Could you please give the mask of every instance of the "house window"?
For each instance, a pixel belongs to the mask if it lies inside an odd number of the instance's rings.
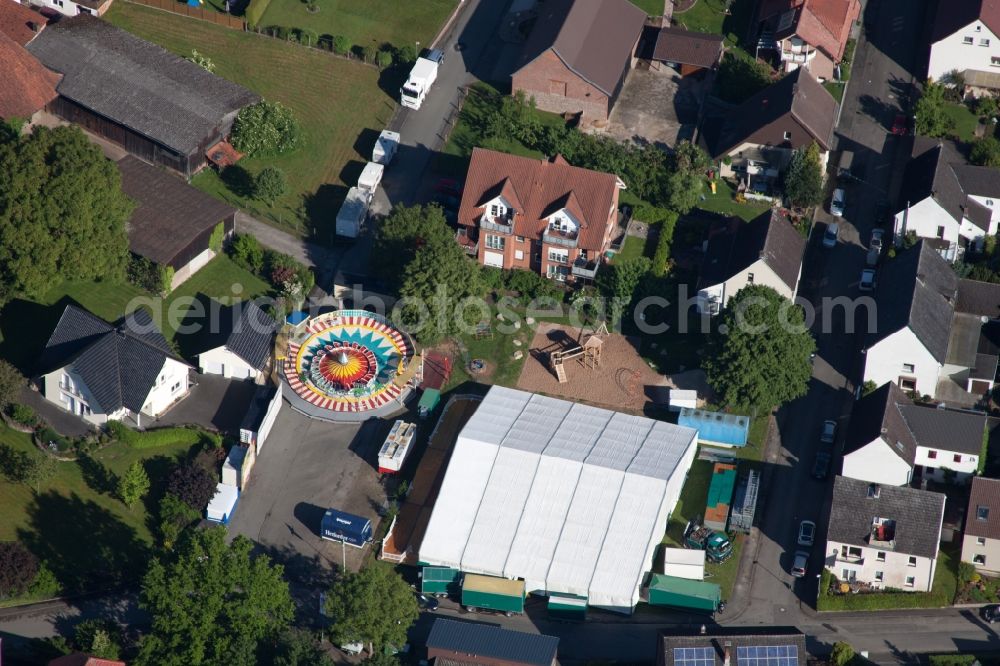
[[[875,581],[878,582],[882,582],[884,579],[884,572],[882,571],[875,571]]]
[[[945,227],[943,226],[938,226],[937,229],[937,238],[942,239],[943,239],[945,232]]]
[[[971,45],[975,42],[972,36],[964,36],[963,39],[963,44],[967,45]]]
[[[177,391],[181,388],[181,383],[182,382],[178,381],[171,388],[171,393],[173,393]]]
[[[488,234],[485,237],[485,246],[490,249],[501,250],[505,249],[505,239],[503,236]]]
[[[979,43],[980,47],[989,47],[990,45],[990,39],[986,38],[980,38]]]
[[[953,462],[956,463],[961,463],[962,461],[962,456],[959,454],[954,454],[953,457]]]
[[[981,32],[982,27],[980,25],[976,25],[975,28],[976,33]]]
[[[976,513],[976,517],[978,521],[987,521],[989,514],[989,507],[980,505],[977,505]]]
[[[749,284],[753,284],[754,282],[754,273],[748,273],[747,278],[747,283]]]
[[[81,14],[91,14],[94,12],[88,8],[84,8],[86,7],[79,6],[78,9],[78,13]]]
[[[524,256],[524,254],[522,250],[515,250],[515,260],[519,260],[517,261],[523,260]]]
[[[908,566],[912,567],[916,567],[917,565],[917,558],[914,556],[910,556],[908,560]]]
[[[994,57],[996,56],[992,57],[991,58],[991,66],[995,66],[1000,67],[1000,57]]]
[[[496,204],[492,204],[490,208],[490,214],[493,218],[494,217],[498,216],[499,212],[499,208]]]
[[[516,242],[521,243],[522,243],[525,241],[525,237],[521,236],[515,236],[515,238]]]
[[[791,140],[793,134],[789,131],[784,131],[783,136],[784,140]]]
[[[973,558],[973,564],[980,565],[986,565],[986,558],[984,554],[976,554]]]
[[[548,260],[552,262],[561,263],[568,263],[568,252],[564,251],[554,250],[550,249],[548,253]]]
[[[886,552],[882,551],[878,551],[876,554],[876,560],[879,562],[885,562],[886,560]]]
[[[907,391],[916,391],[916,381],[914,378],[904,377],[899,377],[899,385],[902,390]]]
[[[986,538],[984,537],[977,537],[977,545],[980,546],[985,546],[986,544]]]
[[[989,207],[993,207],[994,203],[992,199],[986,199],[985,201],[985,205]],[[1000,58],[995,59],[999,62],[996,64],[1000,64]]]
[[[904,363],[902,367],[903,367],[903,372],[910,374],[914,373],[915,371],[915,365],[913,364],[908,363]]]
[[[927,455],[929,459],[936,459],[937,457],[937,451],[935,450],[929,450]]]
[[[915,584],[915,577],[911,576],[907,576],[905,580],[905,585],[908,587],[913,587]]]
[[[851,547],[844,545],[841,551],[842,556],[849,559],[860,559],[862,556],[862,551],[860,547]]]
[[[869,484],[867,491],[867,497],[870,498],[878,499],[880,495],[880,486],[877,484]]]

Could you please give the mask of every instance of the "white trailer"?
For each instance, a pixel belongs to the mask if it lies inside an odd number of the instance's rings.
[[[405,107],[418,110],[437,77],[439,66],[438,62],[425,57],[421,57],[416,60],[407,80],[400,90],[400,103]]]
[[[380,134],[373,149],[371,161],[378,164],[387,165],[392,161],[400,143],[401,137],[399,133],[388,130],[383,130]]]
[[[384,171],[383,165],[372,162],[368,162],[364,168],[360,176],[357,184],[357,188],[367,192],[369,196],[369,201],[374,195],[376,190],[382,179]]]
[[[351,187],[337,215],[336,222],[336,235],[347,238],[357,238],[360,234],[367,215],[369,200],[369,194],[357,187]]]
[[[400,471],[408,454],[416,429],[416,424],[397,419],[393,425],[378,455],[379,472],[385,474],[394,474]]]

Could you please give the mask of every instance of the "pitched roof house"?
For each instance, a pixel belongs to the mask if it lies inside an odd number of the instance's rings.
[[[616,175],[570,166],[560,155],[548,160],[533,159],[474,147],[467,175],[458,216],[458,224],[464,228],[468,242],[481,264],[505,269],[518,268],[531,270],[560,281],[593,277],[598,262],[609,245],[616,225],[619,193],[626,186]]]
[[[123,192],[137,203],[127,225],[130,251],[162,266],[174,268],[171,289],[176,288],[211,260],[217,254],[210,246],[210,239],[220,224],[224,240],[234,233],[236,209],[196,189],[175,174],[129,155],[118,162]]]
[[[713,627],[696,634],[682,633],[676,630],[665,630],[660,632],[657,643],[656,666],[754,666],[773,664],[783,666],[806,666],[808,659],[805,634],[793,627]]]
[[[427,640],[427,658],[437,666],[452,664],[464,666],[482,665],[487,666],[556,666],[557,660],[558,637],[521,632],[481,623],[460,621],[438,617],[434,622]]]
[[[76,652],[69,655],[65,655],[49,661],[47,666],[126,666],[125,662],[100,658],[83,653]]]
[[[861,0],[763,0],[757,14],[761,18],[760,33],[762,43],[770,45],[778,52],[784,69],[788,72],[806,66],[817,78],[828,79],[833,77],[834,65],[842,59],[853,23],[859,19],[861,12]]]
[[[1000,574],[1000,480],[978,476],[973,479],[966,513],[961,557],[961,561],[973,564],[977,570],[990,575]]]
[[[535,25],[525,44],[516,69],[512,76],[512,92],[522,91],[529,97],[534,97],[538,108],[557,113],[582,113],[585,122],[606,120],[619,95],[628,72],[632,66],[636,48],[646,17],[645,13],[628,0],[548,0],[539,5]]]
[[[257,302],[251,300],[240,302],[222,311],[219,318],[220,332],[225,331],[225,340],[222,344],[210,348],[198,355],[199,371],[208,374],[218,374],[228,378],[251,379],[261,383],[264,378],[264,371],[271,356],[278,323],[259,306]]]
[[[826,544],[825,566],[842,582],[859,581],[877,588],[894,588],[912,591],[929,591],[933,583],[946,499],[944,494],[905,487],[887,486],[839,476],[835,480]]]
[[[954,471],[958,480],[966,480],[978,470],[987,418],[980,413],[933,408],[914,404],[900,388],[890,382],[857,401],[853,411],[844,448],[842,475],[855,479],[887,485],[903,486],[915,479],[947,480],[946,470]]]
[[[1000,86],[1000,73],[996,72],[997,63],[1000,59],[1000,5],[994,0],[956,0],[938,3],[936,14],[933,19],[927,75],[929,79],[939,80],[950,72],[957,71],[964,76],[965,90],[974,94],[995,93]]]
[[[716,160],[724,160],[719,174],[725,177],[734,175],[775,177],[788,164],[793,150],[809,145],[815,141],[820,147],[824,166],[833,143],[833,136],[839,105],[826,89],[809,74],[800,69],[790,73],[724,114],[705,118],[697,141]],[[725,157],[730,157],[731,164],[725,164]]]
[[[206,150],[227,135],[240,108],[260,100],[259,96],[153,44],[92,16],[81,15],[52,24],[28,45],[28,49],[47,67],[63,75],[57,89],[60,96],[51,107],[56,114],[125,147],[128,151],[148,161],[165,166],[189,176],[206,164]]]
[[[100,425],[109,420],[122,420],[141,426],[142,415],[152,418],[160,416],[189,393],[188,372],[190,366],[176,356],[146,310],[136,310],[112,325],[82,309],[70,304],[64,310],[41,356],[43,394],[47,400],[95,425]]]
[[[720,35],[686,30],[675,27],[664,27],[657,30],[653,49],[650,60],[654,63],[664,63],[678,70],[681,76],[688,76],[706,70],[715,69],[720,63],[724,49],[724,41]]]
[[[900,200],[901,209],[894,215],[894,229],[897,241],[910,232],[924,238],[947,259],[952,261],[960,257],[970,242],[980,246],[985,236],[995,235],[1000,227],[1000,171],[992,168],[968,165],[952,146],[926,137],[915,137],[911,158],[906,168]]]
[[[16,1],[0,2],[0,62],[4,63],[0,70],[0,119],[9,120],[16,118],[31,121],[33,116],[56,98],[57,94],[55,88],[59,81],[59,75],[47,69],[23,47],[36,37],[46,24],[46,18]]]
[[[27,45],[31,41],[47,26],[47,20],[44,16],[25,5],[15,1],[0,3],[0,32],[22,47]]]
[[[701,314],[717,314],[740,289],[751,284],[762,284],[773,288],[784,297],[794,301],[798,287],[806,241],[779,209],[773,209],[748,222],[732,218],[726,229],[710,238],[702,264],[698,284],[697,307]]]

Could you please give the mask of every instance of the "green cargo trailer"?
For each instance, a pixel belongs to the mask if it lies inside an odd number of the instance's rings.
[[[549,616],[557,619],[581,621],[586,619],[586,614],[588,602],[587,597],[560,593],[550,593],[548,598],[547,607]]]
[[[444,567],[435,567],[427,566],[422,569],[421,576],[421,593],[439,596],[446,596],[453,593],[457,594],[461,588],[461,570]]]
[[[712,614],[718,610],[721,602],[721,590],[719,585],[705,582],[657,574],[653,574],[649,586],[648,594],[649,604],[656,606],[664,606]]]
[[[522,613],[524,608],[525,592],[525,585],[524,581],[499,578],[474,574],[465,574],[463,579],[461,603],[471,611],[481,609],[499,611],[507,614]]]
[[[418,403],[418,415],[420,419],[425,420],[434,412],[441,400],[441,395],[439,390],[435,389],[424,389],[421,397]]]

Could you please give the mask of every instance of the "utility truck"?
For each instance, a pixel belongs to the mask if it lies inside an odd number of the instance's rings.
[[[400,90],[400,101],[402,106],[416,110],[420,108],[428,92],[437,78],[439,67],[443,64],[444,58],[443,53],[439,50],[430,50],[425,54],[417,59],[406,81]]]

